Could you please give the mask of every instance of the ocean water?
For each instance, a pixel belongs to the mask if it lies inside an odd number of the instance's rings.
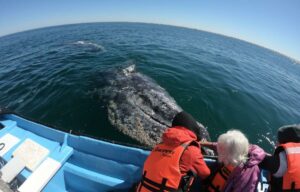
[[[273,150],[276,139],[276,131],[281,125],[300,123],[300,64],[295,61],[273,51],[236,39],[202,31],[171,26],[135,23],[93,23],[89,24],[67,25],[33,30],[0,37],[0,106],[8,108],[22,115],[51,125],[61,129],[74,130],[97,137],[136,144],[132,140],[118,132],[108,121],[105,103],[95,94],[102,85],[100,75],[104,71],[135,64],[138,71],[149,76],[169,92],[179,105],[207,127],[213,140],[217,139],[218,135],[230,129],[240,129],[245,133],[251,142],[259,145],[269,152]]]

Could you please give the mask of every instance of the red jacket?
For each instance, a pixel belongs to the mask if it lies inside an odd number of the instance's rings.
[[[180,163],[180,170],[184,173],[185,173],[190,170],[194,171],[200,178],[204,179],[210,175],[210,171],[205,162],[204,161],[203,157],[200,150],[197,146],[191,145],[184,152],[181,158]],[[177,146],[188,141],[195,140],[197,139],[196,135],[191,131],[183,127],[177,126],[176,127],[168,128],[164,133],[162,137],[162,141],[164,144],[172,146],[173,145]]]

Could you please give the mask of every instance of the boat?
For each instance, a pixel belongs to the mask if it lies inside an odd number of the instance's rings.
[[[56,129],[50,127],[23,117],[17,114],[0,110],[0,141],[1,179],[0,185],[4,182],[12,191],[27,192],[73,192],[126,191],[134,191],[133,187],[141,179],[143,164],[149,154],[149,150],[133,146],[128,146],[77,134],[71,133]],[[257,191],[266,191],[268,187],[266,180],[266,172],[262,171]],[[205,157],[205,161],[210,167],[216,163],[216,159],[211,157]]]

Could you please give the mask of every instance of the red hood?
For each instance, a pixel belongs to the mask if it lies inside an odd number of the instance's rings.
[[[162,137],[163,143],[165,143],[167,145],[173,146],[177,146],[183,143],[188,141],[195,140],[197,139],[196,135],[190,130],[180,126],[175,126],[177,127],[172,127],[167,129],[164,133]]]

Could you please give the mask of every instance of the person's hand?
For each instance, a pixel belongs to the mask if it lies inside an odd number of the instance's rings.
[[[217,154],[217,147],[216,143],[207,141],[206,139],[203,139],[199,142],[202,148],[206,150],[203,150],[207,152],[205,153],[208,155],[213,155]],[[210,150],[210,151],[208,150],[209,148]]]
[[[204,137],[199,143],[201,144],[199,145],[206,146],[211,146],[212,144],[212,142],[208,142]]]
[[[265,152],[266,156],[272,156],[272,154]]]
[[[207,147],[202,147],[205,152],[205,154],[203,155],[207,156],[211,156],[211,157],[215,156],[215,154],[214,150],[211,149]]]

